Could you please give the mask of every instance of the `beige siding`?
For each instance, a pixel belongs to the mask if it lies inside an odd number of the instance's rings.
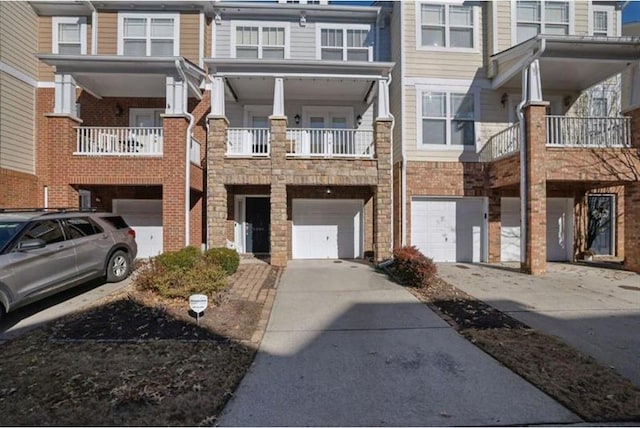
[[[497,7],[497,18],[498,22],[497,25],[498,37],[497,35],[498,43],[498,52],[509,48],[511,45],[512,34],[511,29],[511,1],[498,1],[493,4]]]
[[[199,13],[182,13],[180,16],[180,55],[186,58],[197,65],[199,60]]]
[[[0,111],[0,167],[28,173],[34,173],[34,122],[35,100],[35,88],[3,72],[0,72]]]
[[[400,27],[402,23],[401,16],[401,2],[394,3],[393,12],[391,16],[391,60],[396,63],[392,73],[392,82],[390,88],[390,109],[395,119],[395,123],[393,131],[393,138],[394,142],[393,149],[393,159],[396,161],[402,158],[402,145],[403,141],[402,128],[403,121],[402,102],[401,97],[403,84],[401,80],[402,75],[401,60],[401,46]]]
[[[204,57],[207,58],[211,56],[212,31],[211,24],[212,24],[212,20],[210,18],[206,18],[205,23],[205,38],[204,53]]]
[[[4,63],[20,70],[30,76],[35,78],[37,74],[37,60],[34,55],[37,49],[37,17],[29,4],[25,2],[7,1],[9,2],[0,2],[0,60]]]
[[[472,79],[479,73],[484,75],[483,66],[483,41],[482,8],[478,6],[476,12],[479,16],[480,26],[477,30],[478,38],[478,52],[470,53],[465,53],[454,51],[433,51],[417,49],[417,40],[416,19],[420,19],[416,14],[417,4],[413,2],[404,2],[405,47],[406,61],[406,76],[432,77],[462,79]]]
[[[109,12],[100,12],[98,15],[98,54],[103,55],[117,55],[117,34],[118,14]]]
[[[405,85],[405,108],[403,117],[405,126],[405,131],[403,139],[403,143],[405,144],[405,150],[408,160],[413,160],[421,157],[424,155],[424,151],[418,149],[416,130],[416,89],[412,86]]]
[[[52,53],[52,17],[38,17],[38,53]],[[53,81],[54,77],[54,68],[47,65],[41,62],[38,62],[38,81]]]
[[[573,2],[574,7],[575,19],[575,35],[588,35],[588,26],[589,6],[589,2]]]
[[[480,148],[484,146],[490,137],[505,129],[509,126],[508,119],[508,103],[504,107],[501,102],[502,92],[485,89],[480,89],[480,119],[479,134],[480,144],[477,146]]]

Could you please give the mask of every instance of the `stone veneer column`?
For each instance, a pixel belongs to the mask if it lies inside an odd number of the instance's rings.
[[[284,173],[286,158],[286,133],[287,121],[286,117],[276,116],[270,116],[270,139],[272,170],[272,177],[270,197],[271,212],[270,241],[270,249],[271,265],[283,267],[287,265],[288,253],[289,225],[287,219],[287,200],[286,181]]]
[[[227,226],[227,191],[224,182],[224,158],[226,150],[227,133],[229,122],[225,116],[208,116],[209,132],[207,145],[206,168],[206,179],[207,187],[206,191],[207,235],[207,248],[226,246]]]
[[[629,270],[640,273],[640,182],[634,182],[625,184],[624,189],[624,265]],[[634,109],[627,114],[631,116],[631,147],[640,151],[640,109]]]
[[[58,207],[79,208],[79,193],[73,188],[69,182],[68,168],[59,166],[68,164],[77,148],[77,132],[75,128],[83,122],[79,119],[65,114],[46,114],[47,121],[46,126],[46,144],[44,148],[45,165],[39,168],[39,178],[43,184],[47,186],[49,207]]]
[[[526,220],[526,259],[521,267],[523,271],[535,275],[543,275],[546,271],[547,252],[546,237],[546,169],[545,164],[546,142],[546,112],[547,102],[530,102],[525,105],[524,110],[526,129],[527,181]]]
[[[379,262],[391,258],[392,254],[392,176],[391,153],[391,130],[394,119],[388,118],[379,118],[375,120],[374,129],[374,136],[378,173],[377,185],[375,191],[374,216],[374,255],[375,261]]]
[[[501,196],[499,191],[495,190],[490,190],[488,196],[489,201],[488,212],[489,238],[489,263],[497,263],[501,262]]]
[[[163,219],[163,251],[175,251],[190,245],[185,236],[186,229],[185,224],[185,205],[187,196],[185,192],[186,183],[185,160],[187,153],[186,136],[189,123],[187,117],[183,115],[163,115],[163,167],[162,199]]]

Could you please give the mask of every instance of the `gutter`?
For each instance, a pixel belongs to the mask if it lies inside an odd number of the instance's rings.
[[[523,98],[517,107],[517,113],[520,125],[520,241],[521,249],[520,254],[521,264],[526,263],[527,257],[527,222],[526,213],[528,195],[527,188],[527,171],[526,132],[526,122],[524,116],[523,109],[530,97],[529,77],[526,71],[522,76],[522,88]],[[546,41],[541,38],[540,48],[536,54],[530,60],[525,67],[528,67],[542,55],[546,48]]]
[[[190,148],[192,131],[195,124],[194,116],[187,111],[188,107],[188,101],[184,113],[189,118],[189,124],[187,129],[186,142],[185,169],[185,247],[189,245],[190,237],[190,163]],[[188,80],[182,68],[182,60],[176,58],[175,63],[176,69],[185,83],[185,90],[188,90]],[[187,102],[188,100],[188,91],[187,93]]]

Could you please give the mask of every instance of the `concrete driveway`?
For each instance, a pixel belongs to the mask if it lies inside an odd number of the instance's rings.
[[[345,261],[293,261],[285,271],[278,289],[271,317],[255,362],[221,416],[218,424],[226,426],[406,426],[552,424],[578,422],[578,418],[552,399],[501,365],[460,336],[436,315],[408,292],[365,264]]]
[[[23,307],[9,313],[0,323],[0,343],[9,339],[17,337],[35,328],[79,310],[118,290],[128,286],[132,283],[132,278],[130,277],[119,283],[107,283],[102,280],[93,280],[29,305]]]
[[[548,264],[548,273],[542,277],[535,277],[510,270],[501,269],[498,265],[438,264],[441,277],[453,285],[522,321],[539,331],[554,335],[585,354],[590,355],[603,365],[612,367],[640,387],[640,276],[630,272],[579,265],[552,263]]]

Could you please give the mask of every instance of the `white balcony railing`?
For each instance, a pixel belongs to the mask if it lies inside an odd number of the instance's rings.
[[[227,132],[227,147],[226,156],[241,156],[264,157],[268,157],[270,153],[270,133],[268,128],[229,128]]]
[[[631,138],[630,129],[630,118],[626,117],[580,117],[558,116],[547,116],[547,146],[554,147],[577,147],[596,148],[619,147],[630,147]]]
[[[196,165],[201,166],[201,145],[192,135],[190,142],[189,154],[190,158],[190,162]]]
[[[299,157],[346,157],[373,158],[375,149],[373,130],[339,129],[320,129],[302,128],[300,129],[288,129],[286,134],[287,144],[287,155]]]
[[[121,155],[144,156],[155,156],[162,155],[163,151],[163,127],[146,128],[130,127],[77,127],[77,151],[73,154],[80,155]]]
[[[492,136],[481,150],[479,153],[479,160],[482,162],[490,162],[520,150],[520,126],[518,122]]]

